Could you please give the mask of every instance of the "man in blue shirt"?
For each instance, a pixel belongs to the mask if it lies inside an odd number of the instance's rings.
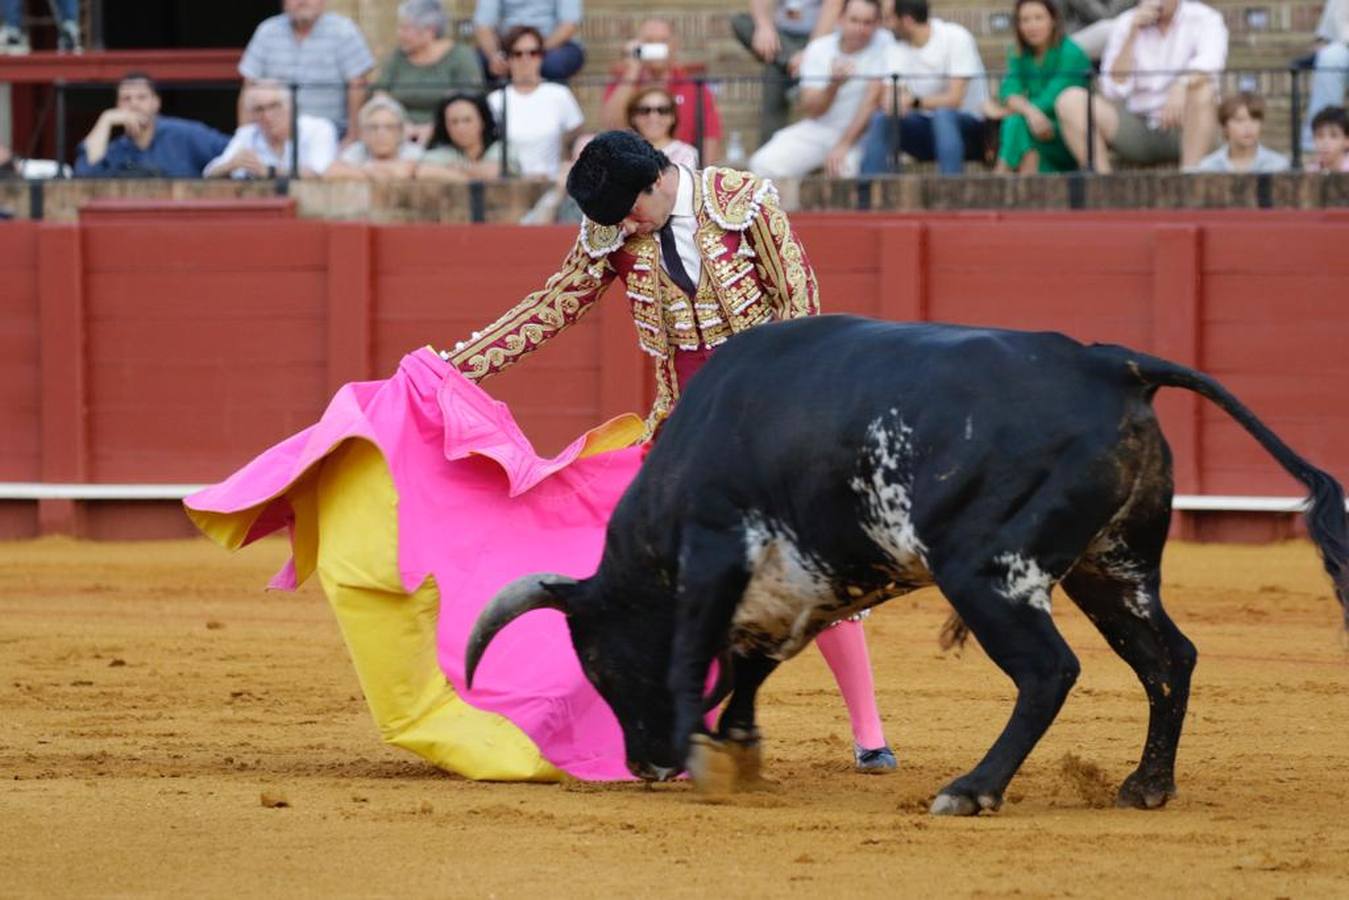
[[[116,106],[103,112],[79,149],[75,169],[76,177],[168,177],[191,178],[201,177],[204,167],[224,150],[229,141],[229,137],[202,123],[159,115],[160,99],[152,79],[143,73],[133,72],[123,77],[118,86]],[[114,140],[111,135],[115,127],[124,132]]]

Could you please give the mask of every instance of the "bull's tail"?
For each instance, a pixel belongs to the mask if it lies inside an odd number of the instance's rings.
[[[1344,613],[1345,625],[1349,629],[1349,518],[1346,514],[1344,489],[1335,478],[1309,463],[1286,444],[1233,395],[1213,378],[1192,369],[1155,357],[1118,347],[1097,345],[1094,349],[1114,354],[1146,387],[1177,387],[1195,392],[1218,405],[1255,438],[1278,462],[1288,472],[1309,490],[1309,505],[1305,513],[1309,535],[1319,549]]]

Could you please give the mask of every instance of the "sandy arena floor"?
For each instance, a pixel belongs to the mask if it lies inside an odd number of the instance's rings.
[[[1056,596],[1056,619],[1083,661],[1083,675],[1058,720],[1014,782],[1002,812],[969,820],[934,819],[923,812],[936,788],[977,761],[1010,712],[1011,686],[975,646],[960,657],[939,653],[935,638],[947,608],[936,593],[924,592],[878,610],[869,627],[885,719],[902,771],[884,779],[851,774],[846,716],[819,656],[810,650],[769,680],[762,707],[771,788],[720,806],[696,802],[686,785],[500,785],[459,781],[380,743],[330,613],[315,586],[291,597],[258,590],[284,557],[284,545],[270,541],[232,558],[203,542],[87,544],[50,540],[0,547],[0,895],[223,895],[662,896],[666,895],[1109,896],[1307,897],[1349,894],[1349,667],[1328,585],[1310,546],[1172,546],[1167,566],[1167,605],[1201,651],[1178,774],[1181,796],[1162,812],[1109,808],[1115,786],[1131,769],[1143,739],[1146,705],[1140,686],[1065,597]],[[268,809],[264,794],[288,804]]]

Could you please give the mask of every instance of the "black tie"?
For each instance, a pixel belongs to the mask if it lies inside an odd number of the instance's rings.
[[[690,297],[694,296],[696,292],[696,286],[686,270],[678,251],[672,229],[672,218],[659,231],[662,257],[666,271],[678,287]]]

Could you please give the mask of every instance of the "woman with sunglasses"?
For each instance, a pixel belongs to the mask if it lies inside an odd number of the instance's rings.
[[[584,117],[575,97],[565,85],[541,81],[544,41],[538,30],[527,25],[511,29],[504,42],[508,56],[510,84],[488,96],[488,104],[497,122],[503,122],[509,151],[518,157],[522,175],[553,178],[557,173],[562,159],[563,148],[569,145],[582,126]]]
[[[627,106],[626,119],[629,128],[666,155],[672,163],[697,169],[699,165],[697,149],[673,137],[678,124],[678,113],[673,96],[663,88],[652,87],[637,92]]]

